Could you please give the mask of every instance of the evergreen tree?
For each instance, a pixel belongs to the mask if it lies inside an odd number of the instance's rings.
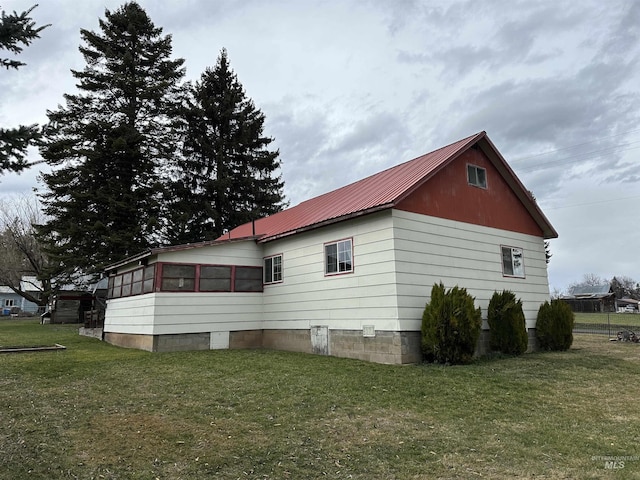
[[[26,158],[27,148],[35,143],[40,137],[40,131],[38,125],[31,125],[14,128],[0,128],[0,174],[5,170],[19,172],[28,166]],[[0,50],[6,50],[15,55],[20,54],[25,46],[29,46],[33,40],[39,38],[41,31],[50,25],[37,27],[30,15],[35,6],[19,14],[15,12],[7,15],[4,11],[0,12]],[[1,57],[0,66],[6,69],[17,69],[25,64],[19,60]]]
[[[263,134],[265,116],[245,94],[243,87],[230,67],[226,50],[222,49],[214,69],[207,68],[192,90],[192,97],[186,113],[187,134],[185,140],[185,156],[172,191],[173,200],[166,203],[171,206],[169,235],[171,243],[182,243],[215,239],[225,230],[279,211],[284,207],[283,184],[280,176],[276,174],[279,167],[279,152],[267,149],[273,140]]]
[[[155,27],[145,11],[134,1],[113,12],[105,10],[105,20],[99,20],[100,33],[81,29],[84,45],[79,48],[86,62],[84,70],[71,72],[77,80],[80,93],[65,95],[66,105],[48,113],[49,123],[46,127],[42,155],[54,167],[53,172],[42,176],[48,190],[41,194],[45,213],[51,219],[39,229],[40,236],[48,242],[50,255],[60,264],[69,281],[76,275],[98,274],[106,265],[158,243],[162,237],[161,204],[169,166],[175,160],[174,151],[179,141],[174,123],[179,97],[179,82],[184,77],[183,59],[171,60],[171,36],[162,36],[162,29]]]

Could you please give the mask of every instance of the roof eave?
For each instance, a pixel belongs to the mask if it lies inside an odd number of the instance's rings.
[[[551,239],[559,237],[557,232],[524,185],[520,181],[514,172],[502,156],[488,137],[485,135],[478,140],[478,145],[491,161],[535,221],[542,230],[544,239]]]
[[[250,236],[227,239],[219,239],[201,242],[184,244],[172,246],[159,247],[148,249],[138,254],[125,258],[120,261],[116,262],[105,267],[104,271],[107,273],[128,264],[145,259],[151,256],[169,252],[181,251],[204,247],[252,240],[256,241],[261,237],[257,235],[255,236]]]
[[[106,266],[104,269],[105,273],[109,274],[108,273],[119,268],[123,266],[134,262],[139,261],[152,255],[154,249],[149,249],[140,253],[123,259],[119,261]]]
[[[259,243],[265,243],[316,229],[329,225],[349,220],[377,212],[389,209],[394,206],[394,202],[390,202],[363,210],[332,218],[327,220],[295,229],[286,232],[282,232],[274,235],[266,235],[256,241]]]

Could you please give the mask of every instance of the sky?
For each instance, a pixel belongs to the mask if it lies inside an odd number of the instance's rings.
[[[551,291],[560,292],[590,273],[607,280],[616,275],[640,279],[640,2],[633,0],[551,0],[439,0],[139,0],[155,25],[173,38],[173,58],[185,58],[186,80],[197,80],[207,67],[213,67],[222,48],[226,48],[231,66],[248,95],[265,115],[265,130],[279,150],[286,197],[291,206],[484,130],[537,202],[560,235],[549,243],[552,256],[548,269]],[[64,104],[64,94],[77,92],[71,69],[82,70],[86,65],[78,49],[82,42],[79,29],[98,31],[106,9],[115,11],[125,2],[108,0],[43,0],[31,14],[37,25],[52,24],[18,58],[28,65],[16,71],[0,71],[0,126],[47,122],[46,112]],[[23,173],[0,175],[0,202],[42,187],[37,175],[48,167],[40,163]],[[31,7],[36,0],[0,0],[0,10],[21,12]],[[40,160],[37,150],[30,151],[30,161]]]

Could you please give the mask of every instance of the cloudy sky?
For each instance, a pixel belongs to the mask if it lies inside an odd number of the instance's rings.
[[[550,285],[560,291],[590,272],[605,278],[623,274],[640,282],[640,2],[630,0],[537,1],[373,0],[139,0],[155,24],[173,37],[174,55],[186,60],[187,79],[197,79],[206,67],[213,66],[223,46],[247,94],[266,115],[266,130],[279,148],[286,195],[292,205],[484,130],[528,189],[532,191],[561,237],[551,242]],[[46,109],[55,109],[76,86],[69,70],[86,66],[79,52],[81,28],[96,31],[105,9],[116,10],[124,2],[109,0],[42,0],[32,14],[38,25],[52,23],[20,58],[29,65],[17,71],[0,71],[0,126],[46,122]],[[0,176],[0,200],[34,190],[41,165],[22,174]],[[0,10],[21,12],[34,4],[35,0],[0,0]],[[34,162],[40,158],[36,150],[31,157]]]

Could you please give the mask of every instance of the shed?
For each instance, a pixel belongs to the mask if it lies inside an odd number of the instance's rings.
[[[597,285],[581,285],[572,287],[567,295],[560,298],[571,307],[573,312],[586,313],[595,313],[614,312],[616,309],[616,304],[615,295],[611,288],[609,283]]]

